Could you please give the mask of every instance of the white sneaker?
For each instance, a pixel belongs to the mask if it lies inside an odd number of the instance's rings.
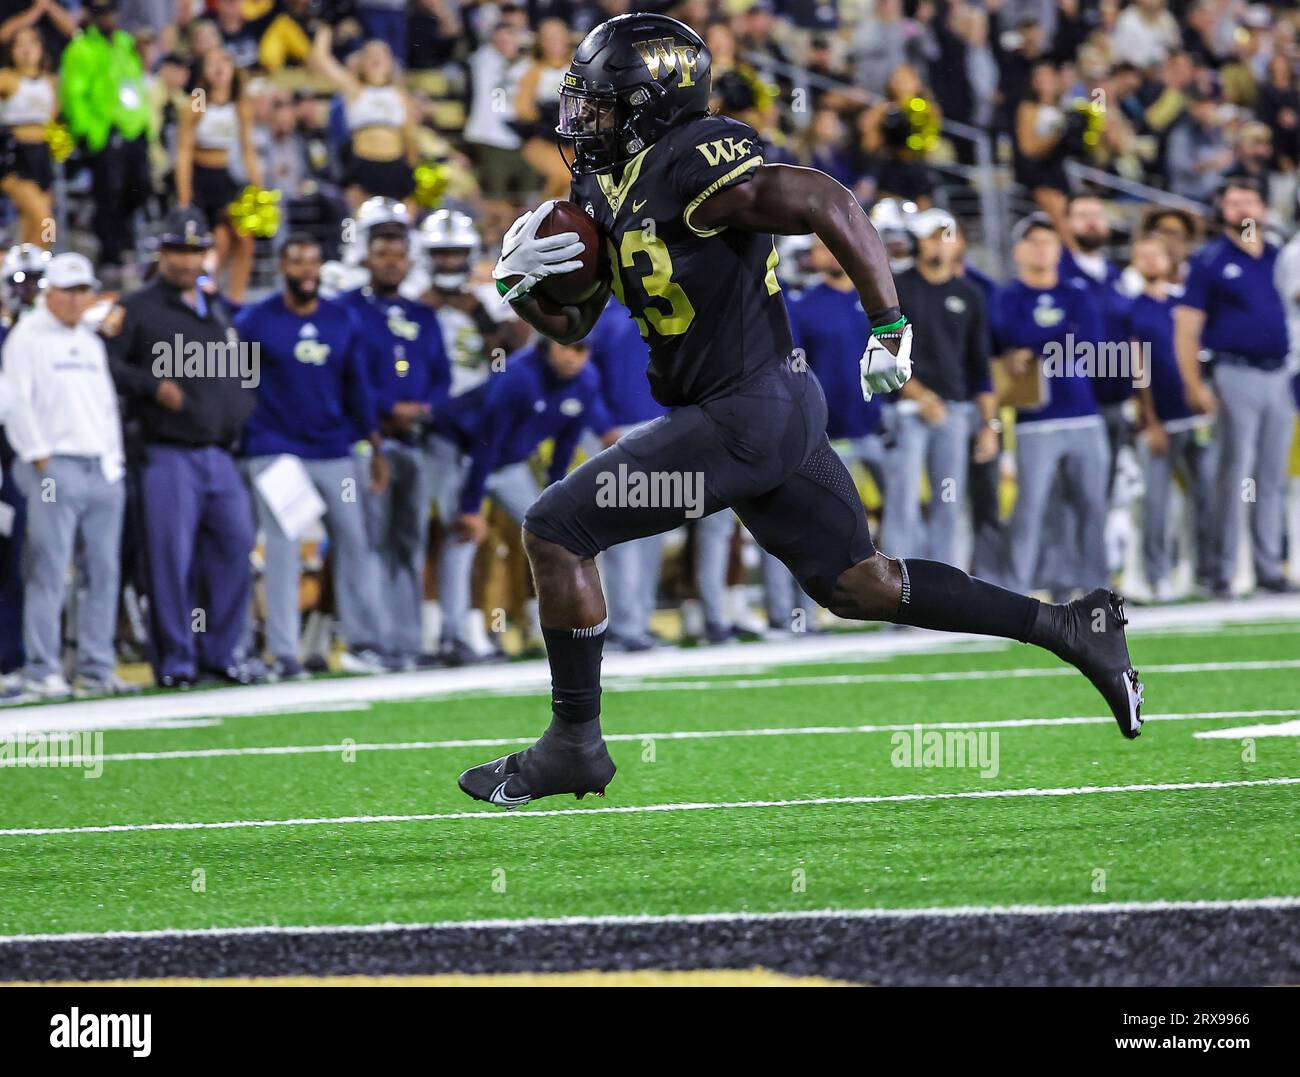
[[[77,678],[74,689],[74,694],[78,699],[96,696],[118,696],[139,694],[142,690],[141,686],[125,681],[114,672],[105,678],[90,678],[82,676]]]
[[[381,674],[387,672],[387,668],[382,657],[375,651],[368,649],[359,650],[345,650],[339,655],[338,667],[341,672],[356,674]]]
[[[23,683],[23,691],[34,699],[45,700],[52,700],[65,699],[71,697],[73,693],[72,688],[64,676],[58,673],[52,673],[40,678],[25,677]]]
[[[481,658],[493,657],[499,652],[487,630],[483,611],[475,609],[470,609],[466,617],[463,628],[463,638],[475,655]]]

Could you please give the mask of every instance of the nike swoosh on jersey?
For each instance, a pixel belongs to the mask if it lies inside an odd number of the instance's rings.
[[[647,200],[640,200],[642,201],[632,203],[631,210],[634,213],[638,213],[645,205]]]

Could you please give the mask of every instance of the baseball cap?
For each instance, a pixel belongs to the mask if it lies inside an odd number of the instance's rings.
[[[1020,243],[1032,232],[1038,229],[1045,229],[1057,235],[1056,229],[1047,213],[1035,212],[1019,221],[1013,228],[1011,232],[1011,238],[1013,245]]]
[[[211,235],[207,219],[201,210],[193,207],[174,209],[164,217],[159,243],[164,247],[204,250],[211,246]]]
[[[68,289],[85,286],[96,289],[100,288],[100,282],[95,276],[92,264],[84,255],[73,252],[66,252],[54,256],[46,265],[44,277],[47,287],[59,289]]]
[[[906,223],[909,230],[916,238],[924,238],[941,229],[955,233],[956,229],[956,221],[952,214],[945,210],[937,207],[932,207],[910,217]]]

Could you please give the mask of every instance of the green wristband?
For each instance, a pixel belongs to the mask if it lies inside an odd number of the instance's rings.
[[[900,316],[896,321],[880,326],[873,326],[871,329],[871,335],[879,335],[900,330],[908,324],[908,319],[904,316]]]
[[[504,280],[498,279],[495,283],[498,293],[502,298],[509,291],[511,286]]]

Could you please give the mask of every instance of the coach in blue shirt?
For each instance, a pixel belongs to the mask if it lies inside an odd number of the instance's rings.
[[[1043,582],[1034,578],[1054,483],[1058,482],[1078,513],[1077,584],[1089,590],[1108,582],[1104,539],[1110,451],[1092,386],[1090,354],[1095,362],[1097,345],[1104,337],[1104,322],[1090,294],[1079,282],[1067,283],[1059,276],[1061,241],[1047,216],[1036,213],[1018,224],[1012,235],[1017,278],[998,290],[990,315],[995,354],[1011,366],[1042,364],[1046,397],[1041,406],[1019,409],[1015,426],[1019,489],[1009,532],[1010,581],[1023,592]]]
[[[369,370],[390,473],[386,489],[374,501],[375,545],[379,554],[381,585],[389,635],[385,645],[390,664],[412,669],[421,658],[424,565],[427,547],[429,509],[434,498],[439,464],[429,450],[428,434],[432,413],[448,396],[452,376],[438,317],[429,306],[403,297],[398,290],[411,270],[409,230],[404,223],[375,226],[369,231],[365,264],[371,278],[367,286],[341,295],[338,301],[352,312],[362,329],[369,354]]]
[[[361,483],[352,450],[357,430],[366,431],[371,445],[371,487],[380,493],[387,484],[388,464],[381,448],[364,331],[344,305],[318,298],[322,255],[318,241],[294,235],[283,247],[279,258],[284,290],[243,310],[236,323],[243,339],[259,344],[261,377],[256,407],[246,426],[244,449],[254,486],[259,524],[265,535],[265,574],[267,601],[267,641],[279,677],[298,677],[300,538],[286,534],[255,480],[283,454],[298,458],[324,504],[338,612],[349,648],[340,665],[346,672],[380,672],[385,668],[378,650],[383,644],[377,563],[369,544],[361,500]]]
[[[1183,297],[1175,312],[1175,345],[1190,407],[1199,414],[1218,415],[1220,446],[1217,500],[1222,514],[1219,531],[1218,576],[1212,589],[1218,597],[1231,597],[1244,506],[1254,504],[1250,522],[1256,586],[1272,593],[1292,593],[1300,589],[1283,575],[1282,547],[1286,471],[1294,414],[1286,362],[1289,349],[1284,306],[1273,279],[1279,249],[1266,241],[1263,230],[1267,208],[1254,181],[1246,178],[1227,179],[1217,199],[1223,230],[1193,257]],[[1200,350],[1210,350],[1214,365],[1212,389],[1201,373]]]

